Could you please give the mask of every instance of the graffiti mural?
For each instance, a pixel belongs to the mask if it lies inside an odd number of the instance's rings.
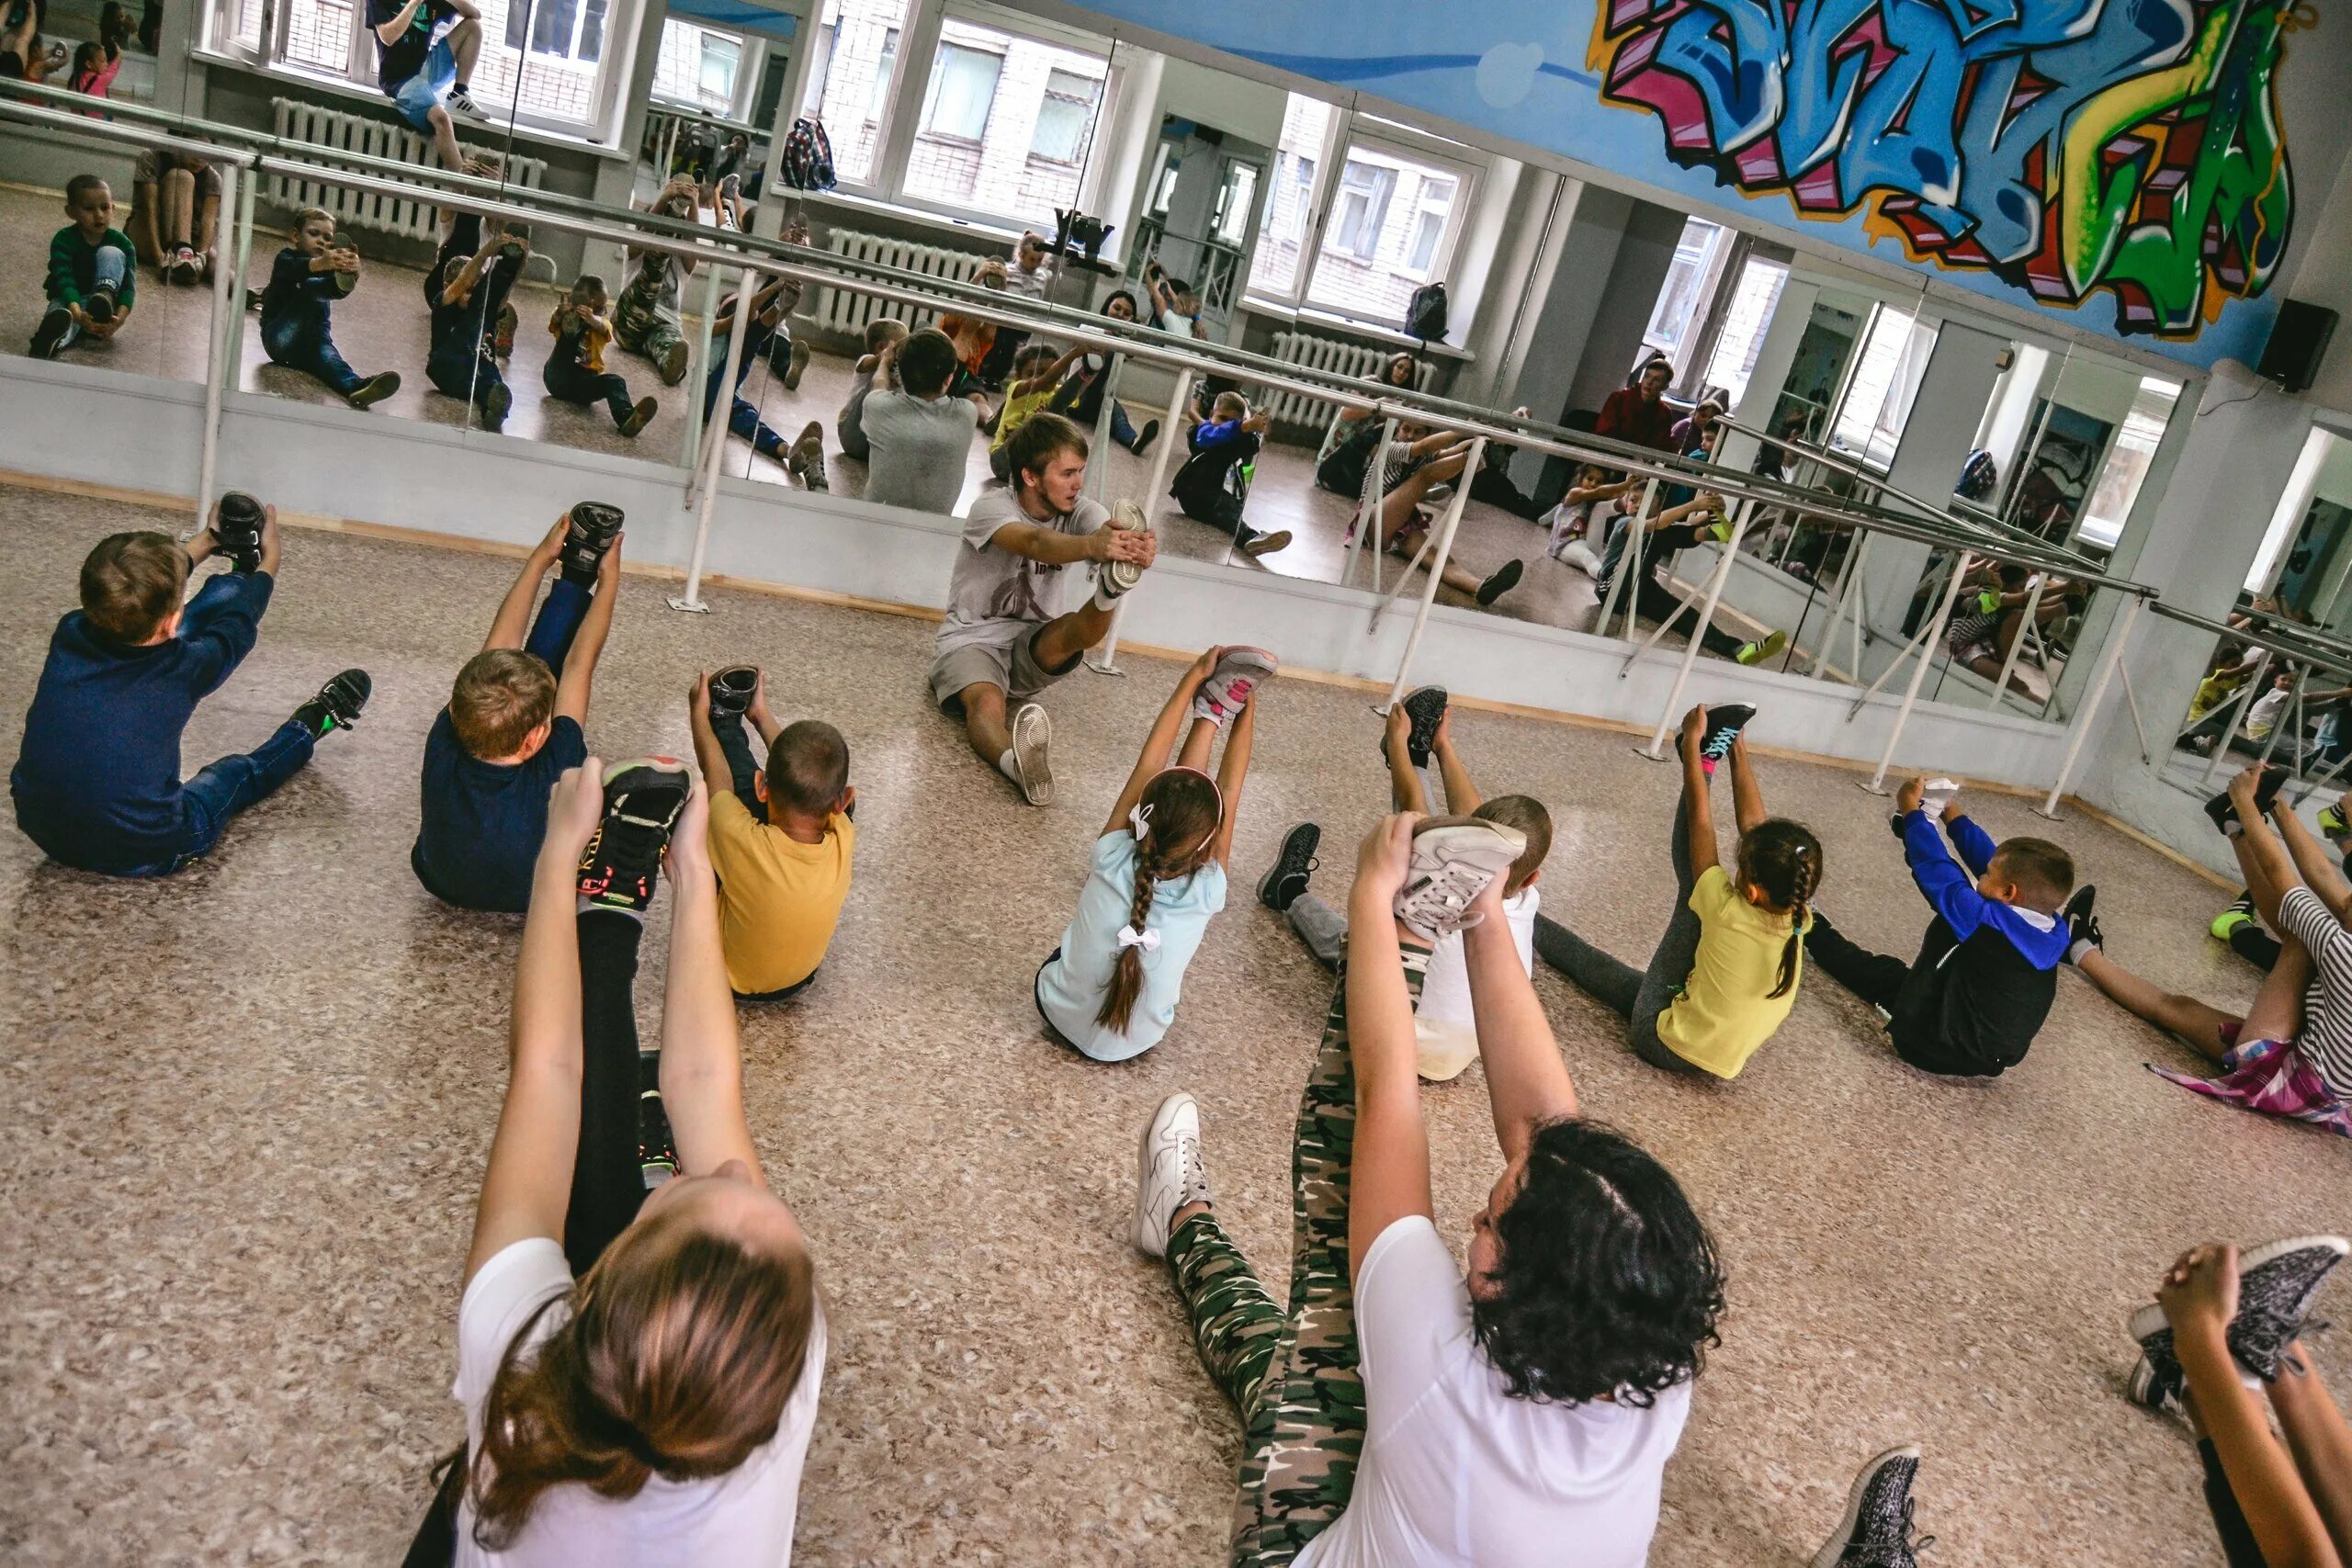
[[[2311,19],[2280,0],[1600,0],[1590,58],[1604,100],[1656,115],[1670,158],[1751,196],[1781,193],[1809,218],[1863,216],[1871,234],[1898,238],[1912,260],[1989,272],[2046,305],[2075,308],[2105,290],[2121,332],[2189,340],[2233,299],[2254,299],[2268,286],[2287,245],[2294,201],[2275,86],[2287,35]]]

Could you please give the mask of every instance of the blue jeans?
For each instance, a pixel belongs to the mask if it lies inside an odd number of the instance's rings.
[[[420,132],[432,135],[431,110],[439,106],[457,78],[453,52],[445,36],[435,39],[418,72],[390,92],[391,104],[403,119]]]
[[[553,583],[532,625],[523,651],[541,659],[559,677],[574,637],[585,615],[592,595],[587,588],[559,577]]]
[[[296,317],[264,322],[262,335],[265,350],[273,363],[311,374],[339,395],[348,397],[368,381],[343,359],[332,340],[331,333],[323,322],[313,324]]]
[[[459,342],[435,349],[427,360],[427,377],[437,390],[460,400],[469,400],[486,413],[491,412],[492,391],[505,385],[496,361],[478,346]]]
[[[101,245],[93,259],[94,287],[107,288],[119,294],[129,274],[129,256],[112,245]],[[83,335],[80,324],[72,322],[70,317],[58,344],[61,349],[78,340]],[[53,311],[62,310],[64,307],[52,299],[49,308]]]
[[[53,842],[35,839],[51,858],[85,870],[119,876],[150,878],[171,874],[209,852],[218,841],[230,818],[270,795],[309,762],[317,739],[308,728],[289,718],[254,752],[220,758],[182,784],[177,837],[163,859],[141,863],[124,863],[100,852],[78,852],[94,848],[85,841]]]
[[[789,334],[752,321],[734,382],[739,394],[732,398],[728,425],[734,434],[751,442],[756,451],[781,461],[785,457],[786,445],[782,435],[763,423],[758,408],[740,396],[740,387],[752,367],[778,340],[788,345]],[[702,406],[704,419],[709,420],[719,398],[725,369],[724,344],[714,339]]]

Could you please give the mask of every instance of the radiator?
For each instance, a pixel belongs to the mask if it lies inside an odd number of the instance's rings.
[[[432,196],[397,197],[274,173],[266,177],[261,195],[271,203],[287,208],[318,207],[334,215],[339,227],[356,228],[437,243],[441,238],[435,199]],[[433,166],[435,153],[431,140],[401,126],[293,99],[277,98],[273,100],[275,134],[285,140],[424,166]],[[519,187],[537,190],[544,186],[547,162],[505,152],[503,159],[506,180]],[[468,147],[468,152],[490,150]]]
[[[833,230],[826,241],[827,249],[850,260],[876,264],[932,276],[965,281],[973,277],[988,256],[858,231]],[[854,336],[861,335],[869,322],[881,316],[899,316],[913,330],[934,324],[940,312],[929,310],[912,310],[894,302],[846,289],[826,287],[819,290],[807,314],[820,329]]]
[[[1272,358],[1321,372],[1371,379],[1396,350],[1289,330],[1273,335]],[[1338,399],[1314,397],[1298,392],[1283,391],[1271,394],[1265,406],[1277,423],[1321,428],[1341,405]],[[1423,358],[1417,363],[1416,389],[1428,390],[1434,367]]]

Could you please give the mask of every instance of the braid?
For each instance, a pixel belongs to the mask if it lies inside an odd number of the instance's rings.
[[[1143,983],[1143,949],[1132,945],[1121,948],[1108,989],[1095,1022],[1123,1033],[1126,1030]],[[1160,874],[1158,853],[1163,844],[1160,836],[1153,833],[1138,847],[1128,924],[1138,932],[1145,931]]]
[[[1792,850],[1792,898],[1791,911],[1792,930],[1782,953],[1775,988],[1769,995],[1775,999],[1790,993],[1797,983],[1803,936],[1809,919],[1809,903],[1819,884],[1821,872],[1820,856],[1817,848],[1800,841]]]

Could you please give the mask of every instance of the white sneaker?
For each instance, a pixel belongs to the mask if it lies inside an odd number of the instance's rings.
[[[1557,552],[1555,558],[1563,563],[1597,579],[1601,566],[1600,558],[1583,539],[1572,539],[1565,543]]]
[[[1409,929],[1429,942],[1478,922],[1468,907],[1509,869],[1527,846],[1522,832],[1470,816],[1428,818],[1415,828],[1408,874],[1394,901],[1395,915]]]
[[[1197,690],[1191,712],[1221,727],[1236,716],[1250,701],[1256,689],[1274,675],[1279,664],[1273,654],[1255,647],[1238,646],[1226,649],[1212,671]]]
[[[1012,748],[1020,785],[1029,805],[1046,807],[1052,803],[1054,788],[1049,758],[1050,719],[1040,705],[1032,702],[1022,705],[1013,714],[1010,727]]]
[[[1104,599],[1114,599],[1130,591],[1140,582],[1147,568],[1133,562],[1118,560],[1102,563],[1099,580],[1099,590]],[[1149,523],[1139,506],[1128,500],[1119,500],[1112,508],[1109,525],[1123,530],[1149,531]]]
[[[1921,809],[1930,820],[1939,820],[1947,807],[1959,792],[1959,784],[1951,779],[1939,777],[1927,781],[1923,791]]]
[[[1210,1192],[1201,1157],[1199,1110],[1193,1095],[1180,1091],[1164,1099],[1142,1134],[1138,1154],[1137,1190],[1133,1235],[1136,1249],[1152,1258],[1165,1258],[1169,1242],[1170,1215],[1187,1203],[1210,1201]]]

